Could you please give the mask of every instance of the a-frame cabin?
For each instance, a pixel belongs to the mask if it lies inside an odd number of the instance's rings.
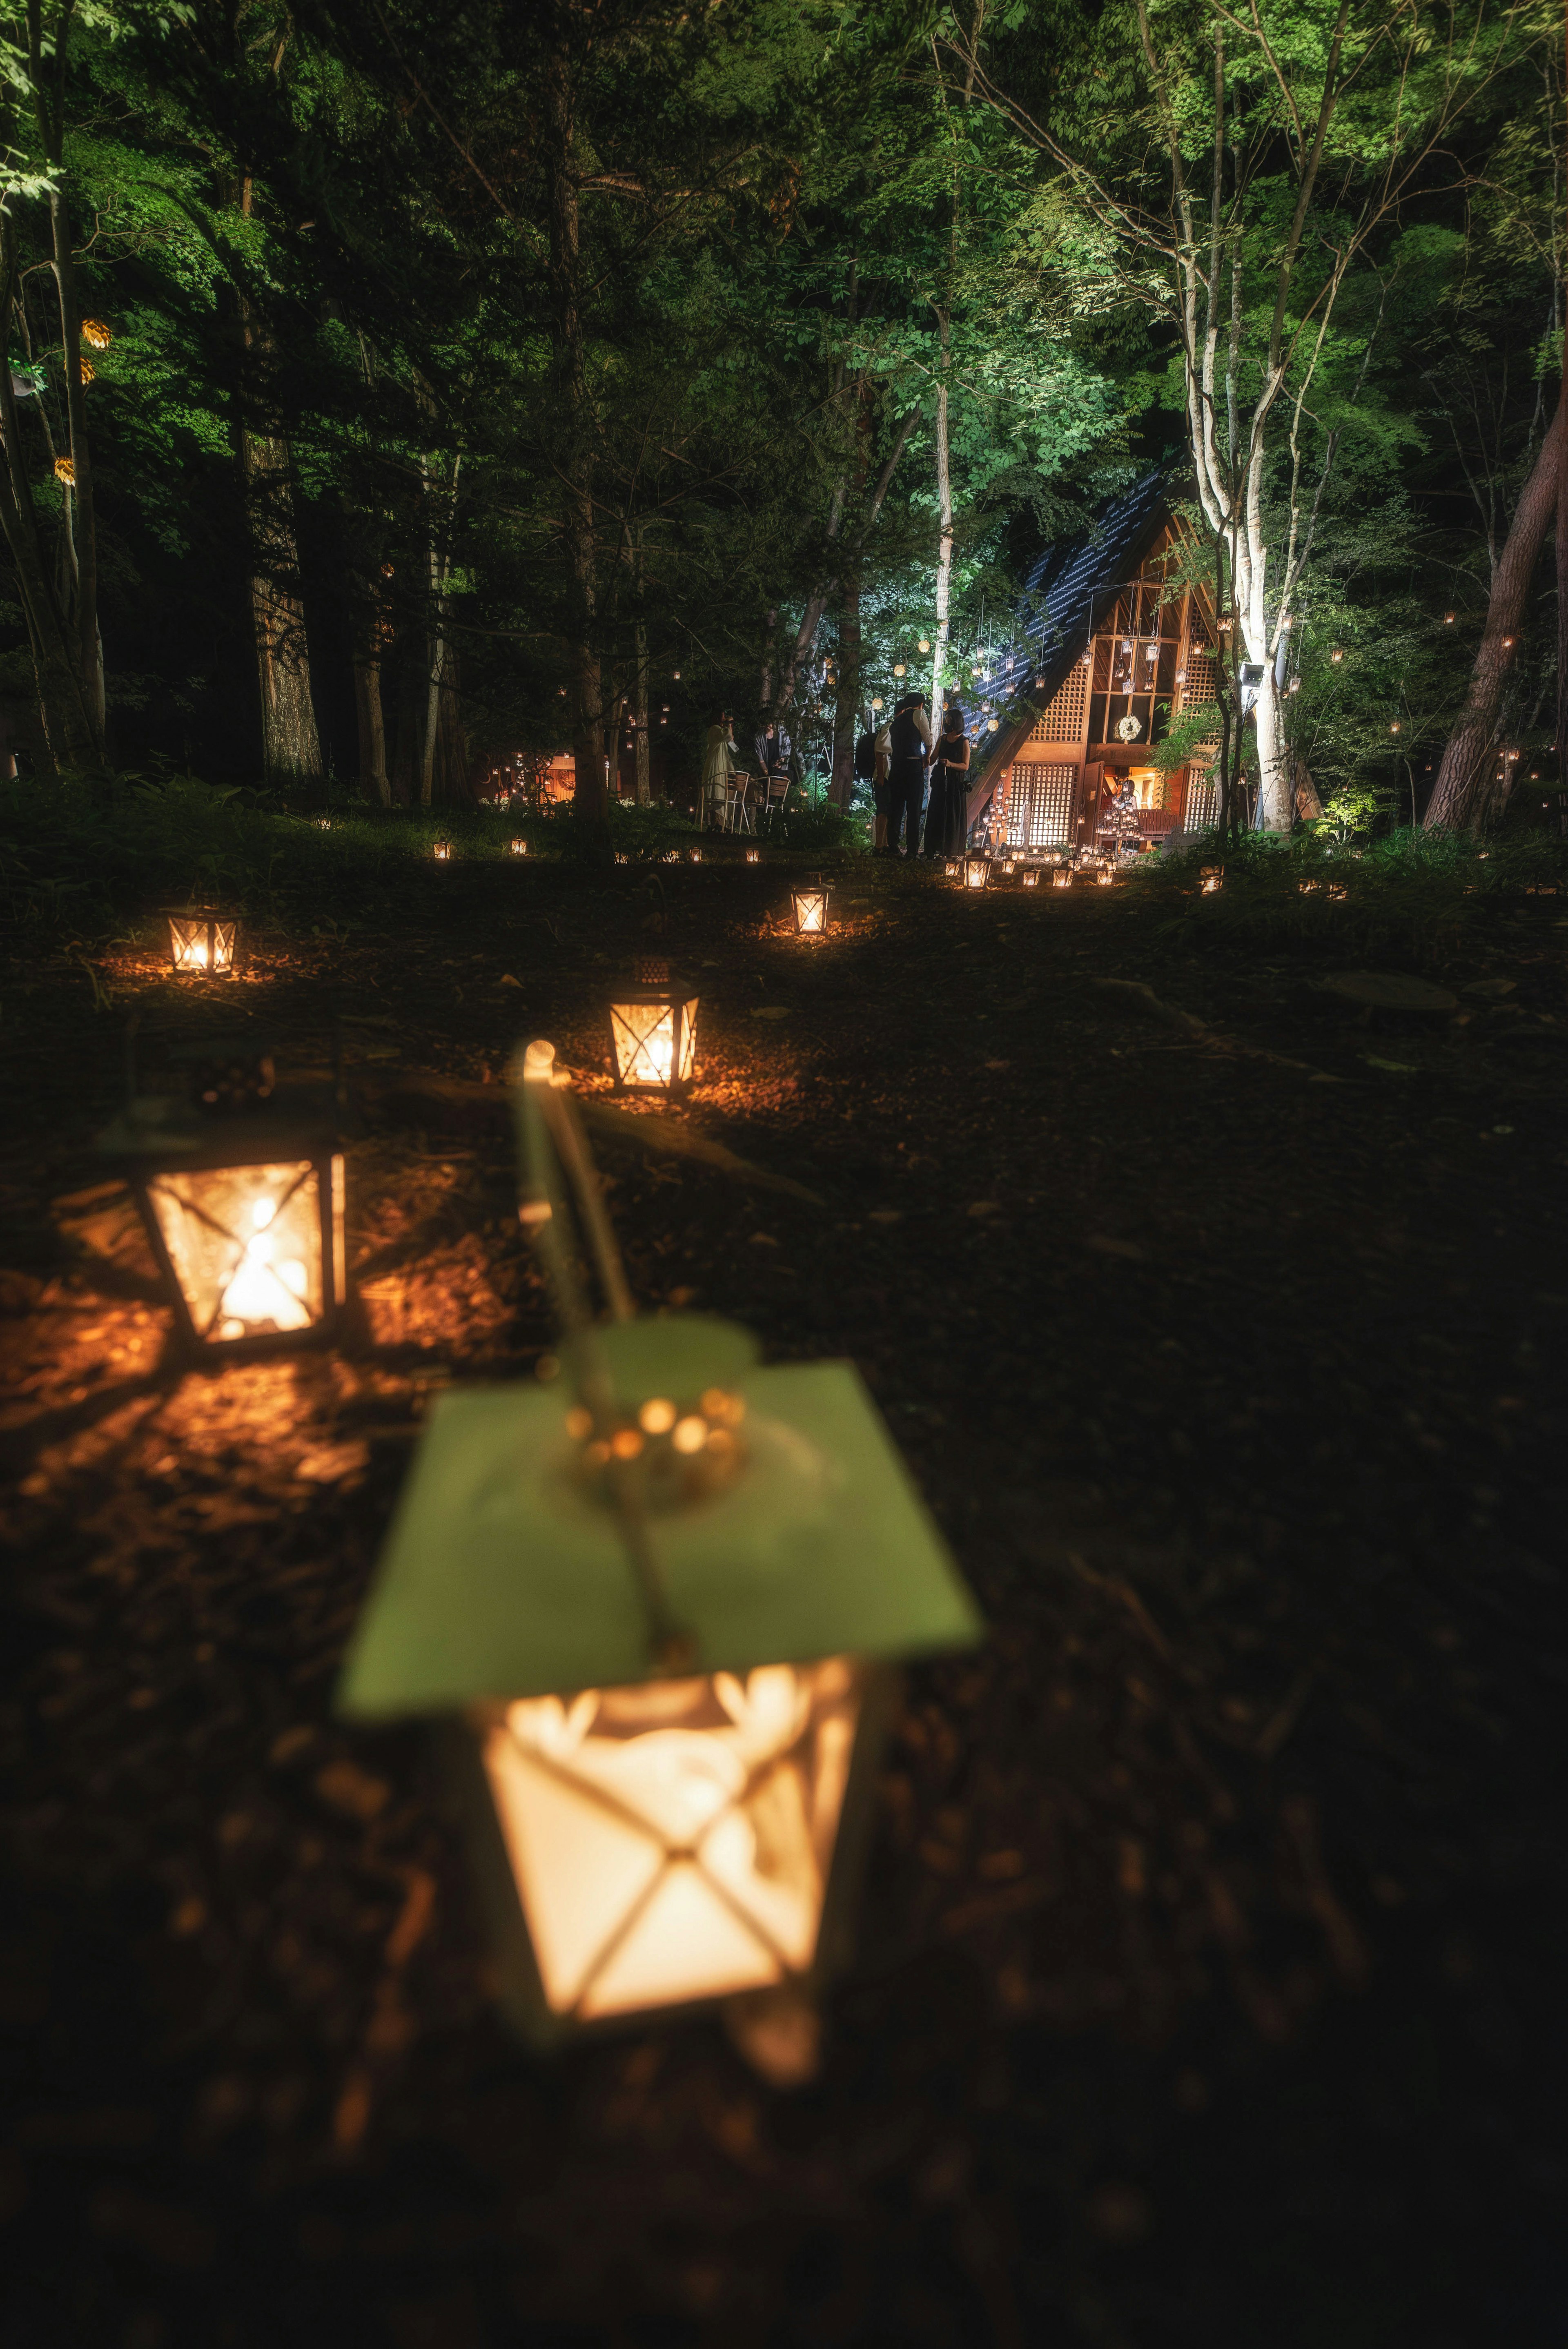
[[[1147,838],[1206,829],[1216,818],[1215,740],[1202,744],[1185,764],[1164,773],[1149,757],[1182,709],[1214,699],[1216,626],[1212,596],[1202,587],[1182,587],[1174,577],[1183,529],[1168,504],[1165,474],[1157,471],[1109,504],[1083,539],[1043,554],[1029,578],[1008,648],[996,657],[1020,681],[1021,690],[1003,709],[968,798],[969,835],[1020,854],[1093,849],[1108,790],[1128,773],[1137,788],[1140,830]]]

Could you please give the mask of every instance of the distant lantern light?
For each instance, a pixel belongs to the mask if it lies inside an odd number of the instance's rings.
[[[1515,640],[1512,636],[1507,636],[1502,639],[1503,648],[1511,648]]]
[[[677,668],[672,672],[672,677],[675,681],[679,681],[681,677],[681,673]]]
[[[80,337],[93,348],[100,351],[108,348],[113,340],[112,331],[104,322],[92,318],[84,318],[80,325]]]
[[[1063,865],[1056,868],[1052,874],[1052,885],[1057,888],[1071,887],[1074,876],[1070,866]]]
[[[944,878],[952,880],[961,878],[962,865],[960,860],[951,859],[944,862]]]
[[[823,935],[828,929],[830,889],[819,884],[791,891],[791,901],[797,935]]]
[[[1097,885],[1113,885],[1117,877],[1114,868],[1109,864],[1101,866],[1095,874]]]
[[[894,665],[892,671],[893,676],[898,678],[903,678],[906,673],[905,664],[899,663]]]
[[[510,852],[514,855],[527,855],[529,849],[529,843],[526,837],[519,836],[511,840]]]
[[[1175,682],[1184,685],[1187,680],[1187,669],[1183,666],[1175,671]]]
[[[206,907],[165,908],[171,970],[175,976],[232,978],[236,974],[239,920]]]
[[[999,730],[999,720],[994,717],[987,720],[987,731],[994,733]]]
[[[1200,885],[1202,894],[1216,894],[1223,887],[1224,869],[1223,864],[1203,865],[1200,870]]]
[[[57,480],[65,486],[74,487],[76,480],[76,471],[73,459],[68,456],[57,456],[54,464],[54,473]]]
[[[609,1006],[613,1078],[615,1092],[655,1092],[675,1099],[686,1092],[693,1080],[699,999],[672,981],[669,966],[663,958],[643,957],[635,965],[634,984]]]
[[[1035,684],[1037,690],[1045,690],[1046,681],[1045,677],[1037,677],[1035,680]]]
[[[450,861],[452,854],[452,843],[449,838],[442,836],[437,839],[432,845],[432,855],[436,861]]]
[[[933,649],[929,639],[923,636],[918,640],[918,650],[923,654],[927,654]]]
[[[1444,625],[1450,626],[1455,624],[1456,616],[1454,612],[1450,611],[1444,614]]]
[[[1399,733],[1401,730],[1400,721],[1396,720],[1391,722],[1389,729],[1390,734],[1396,734]]]
[[[745,853],[745,861],[749,864],[755,864],[760,863],[760,850],[754,847],[748,849]]]
[[[873,711],[881,710],[884,705],[882,698],[873,698],[871,703],[871,707]]]
[[[91,363],[84,357],[78,357],[78,368],[79,379],[84,387],[90,384],[96,378],[96,371]]]
[[[1336,647],[1332,651],[1330,657],[1332,665],[1338,665],[1342,663],[1344,658],[1344,653],[1343,648]]]
[[[1022,874],[1022,886],[1028,888],[1037,887],[1039,881],[1039,873],[1037,868],[1030,868]]]

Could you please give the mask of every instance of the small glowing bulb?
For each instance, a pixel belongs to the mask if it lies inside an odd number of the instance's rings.
[[[665,1398],[653,1398],[644,1403],[638,1414],[641,1426],[649,1434],[657,1435],[666,1433],[674,1425],[677,1416],[676,1407],[673,1402]]]
[[[593,1414],[583,1406],[574,1406],[566,1413],[565,1425],[567,1433],[575,1441],[583,1441],[593,1432]]]
[[[612,1454],[618,1459],[629,1461],[637,1457],[644,1448],[644,1437],[636,1428],[622,1428],[615,1433],[611,1444]]]
[[[923,653],[929,653],[932,647],[929,638],[922,637],[918,642],[918,649]]]
[[[704,1447],[707,1441],[708,1432],[706,1423],[699,1417],[693,1415],[680,1419],[675,1426],[671,1440],[676,1451],[686,1454],[692,1454]]]

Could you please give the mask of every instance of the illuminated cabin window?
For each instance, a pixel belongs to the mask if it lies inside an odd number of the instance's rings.
[[[310,1329],[324,1319],[323,1220],[317,1166],[307,1161],[160,1173],[149,1182],[147,1195],[197,1337],[229,1341]],[[341,1254],[342,1158],[333,1159],[335,1256]],[[340,1261],[330,1268],[337,1300],[341,1301],[344,1271]]]
[[[1157,769],[1129,770],[1137,794],[1137,803],[1140,811],[1161,811],[1166,803],[1167,776]]]
[[[1061,846],[1068,843],[1077,769],[1072,765],[1014,764],[1013,786],[1009,802],[1007,844],[1016,848],[1034,849]]]
[[[837,1657],[812,1666],[764,1666],[741,1678],[727,1674],[513,1702],[484,1738],[483,1761],[549,2006],[583,2021],[774,1985],[809,1970],[816,1955],[827,1883],[861,1707],[861,1676],[851,1660]]]

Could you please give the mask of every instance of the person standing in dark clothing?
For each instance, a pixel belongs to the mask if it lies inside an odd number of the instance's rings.
[[[898,704],[890,728],[889,803],[889,845],[896,852],[901,827],[905,831],[905,854],[913,859],[918,854],[927,759],[932,747],[932,733],[923,698],[917,693],[906,694]]]
[[[961,854],[965,844],[969,758],[970,754],[963,711],[955,702],[944,709],[943,730],[933,756],[931,798],[925,823],[924,854],[934,858]]]

